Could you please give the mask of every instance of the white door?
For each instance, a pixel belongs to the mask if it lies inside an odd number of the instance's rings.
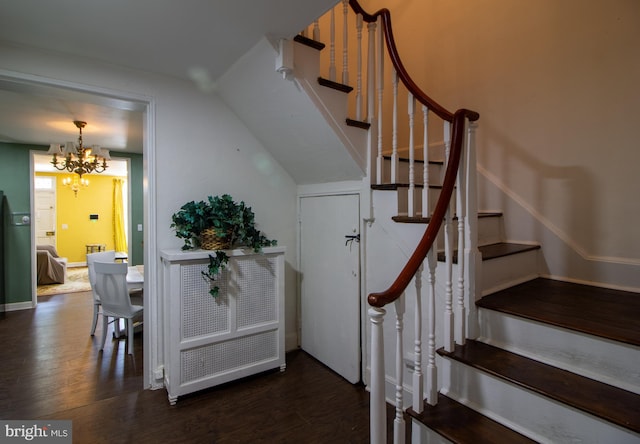
[[[39,184],[35,187],[34,196],[35,217],[34,224],[36,241],[36,245],[56,245],[56,202],[55,177],[43,177],[37,176]],[[51,179],[48,181],[42,179]],[[46,186],[47,182],[50,186]]]
[[[332,195],[327,196],[301,197],[300,202],[300,251],[301,273],[301,348],[352,383],[360,382],[360,323],[359,216],[359,195]]]

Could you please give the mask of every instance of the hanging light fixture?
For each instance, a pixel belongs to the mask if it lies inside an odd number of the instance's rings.
[[[108,169],[107,160],[111,160],[108,149],[101,149],[99,145],[94,145],[90,147],[83,146],[82,130],[87,124],[83,121],[74,121],[75,126],[79,129],[78,143],[70,142],[66,142],[63,149],[60,144],[51,144],[48,153],[54,155],[51,164],[58,170],[76,173],[81,179],[83,174],[94,172],[101,173]],[[64,156],[60,162],[57,157],[60,155]]]
[[[62,184],[70,188],[74,193],[76,198],[78,192],[81,187],[89,187],[89,180],[85,178],[78,177],[76,174],[72,177],[67,177],[62,180]]]

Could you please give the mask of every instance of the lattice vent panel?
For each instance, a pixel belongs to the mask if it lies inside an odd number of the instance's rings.
[[[198,348],[187,350],[181,352],[181,383],[185,383],[206,377],[210,377],[222,372],[226,372],[238,368],[270,359],[276,359],[278,355],[278,331],[270,331],[218,343],[206,345]]]
[[[277,304],[277,258],[265,256],[254,256],[250,258],[239,258],[237,262],[237,272],[233,279],[238,287],[238,294],[242,294],[237,303],[237,324],[239,329],[250,326],[270,322],[278,321]]]
[[[218,296],[214,298],[209,293],[211,282],[203,277],[201,272],[206,270],[208,264],[189,264],[181,266],[182,292],[183,297],[182,304],[182,338],[188,338],[229,331],[228,282],[227,270],[223,271],[215,281],[220,290]]]

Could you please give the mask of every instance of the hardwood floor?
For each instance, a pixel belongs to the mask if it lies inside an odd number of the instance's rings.
[[[127,443],[131,442],[202,443],[363,443],[369,442],[369,396],[362,386],[350,384],[301,350],[287,354],[287,371],[271,372],[181,398],[175,406],[169,406],[165,390],[142,390],[142,337],[137,334],[135,342],[135,358],[125,354],[125,339],[119,341],[108,338],[104,353],[99,352],[100,322],[94,338],[89,335],[92,306],[90,293],[73,293],[40,298],[37,309],[3,313],[0,318],[0,362],[0,419],[69,419],[73,421],[73,443]]]

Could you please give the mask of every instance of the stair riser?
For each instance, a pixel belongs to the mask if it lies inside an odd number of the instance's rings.
[[[407,187],[404,187],[397,190],[397,215],[406,216],[409,214],[409,208],[408,204],[409,200],[409,192]],[[415,215],[423,215],[422,206],[422,200],[423,188],[416,188],[413,195],[414,199],[413,200]],[[429,188],[429,205],[430,209],[425,216],[429,216],[434,210],[440,194],[440,188]],[[450,207],[455,215],[456,201],[455,191]]]
[[[530,391],[492,376],[456,361],[443,359],[442,373],[443,387],[442,393],[517,431],[541,443],[578,442],[584,444],[617,443],[637,443],[640,438],[637,434],[613,425],[583,412],[570,408]]]
[[[482,264],[482,295],[486,295],[530,280],[539,276],[539,249],[521,253],[483,261]]]
[[[395,182],[391,181],[391,159],[383,159],[383,183],[409,183],[409,162],[403,161],[398,163],[398,169]],[[444,170],[443,165],[430,163],[428,166],[429,183],[433,185],[441,185],[443,180]],[[423,184],[424,182],[423,178],[424,174],[423,169],[425,164],[421,163],[414,163],[415,173],[415,184]]]
[[[603,339],[487,309],[479,308],[480,324],[480,341],[502,348],[607,384],[640,394],[640,369],[637,362],[638,348],[633,346]],[[560,350],[557,344],[562,344]]]

